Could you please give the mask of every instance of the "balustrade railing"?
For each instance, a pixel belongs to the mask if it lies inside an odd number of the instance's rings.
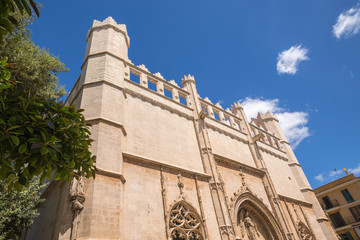
[[[219,103],[215,104],[215,105],[211,103],[211,101],[207,98],[203,99],[199,98],[202,109],[205,109],[206,111],[207,116],[231,127],[242,132],[246,131],[245,130],[243,119],[240,118],[233,114],[229,108],[225,109],[225,110],[221,107]]]
[[[282,150],[282,147],[280,143],[280,139],[261,128],[254,125],[255,124],[250,124],[251,128],[251,132],[252,136],[255,136],[259,134],[263,134],[263,136],[260,140],[260,142],[267,144],[277,149]]]
[[[178,86],[174,80],[167,81],[162,77],[160,73],[153,74],[149,72],[147,68],[143,65],[137,66],[128,64],[128,68],[129,68],[128,72],[129,80],[137,83],[143,87],[147,88],[159,94],[169,98],[173,100],[186,106],[190,107],[189,94],[188,92]]]

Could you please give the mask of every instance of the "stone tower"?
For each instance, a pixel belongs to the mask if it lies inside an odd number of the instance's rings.
[[[274,115],[268,112],[248,122],[240,103],[234,103],[230,110],[212,102],[207,98],[203,99],[198,95],[194,76],[188,75],[182,79],[182,88],[174,80],[166,81],[159,72],[152,75],[144,65],[135,66],[128,58],[129,38],[125,25],[119,25],[110,17],[102,22],[95,20],[86,38],[87,46],[81,73],[66,102],[84,110],[85,119],[92,124],[91,130],[94,141],[91,151],[97,156],[97,179],[73,181],[70,185],[60,181],[53,181],[43,194],[46,200],[34,225],[26,234],[26,239],[117,239],[136,240],[140,239],[187,240],[266,240],[310,240],[337,239],[302,170]]]

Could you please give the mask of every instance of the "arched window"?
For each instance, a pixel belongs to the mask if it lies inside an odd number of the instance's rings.
[[[199,216],[196,212],[190,205],[182,201],[175,205],[172,209],[170,213],[169,225],[170,229],[170,235],[172,240],[204,240],[203,235],[203,229],[201,221]]]

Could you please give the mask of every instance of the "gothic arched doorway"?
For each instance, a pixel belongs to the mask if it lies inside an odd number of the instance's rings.
[[[250,193],[248,192],[239,196],[236,202],[234,210],[235,210],[236,227],[235,232],[241,239],[246,240],[281,240],[286,239],[280,229],[279,225],[272,214],[262,201]]]

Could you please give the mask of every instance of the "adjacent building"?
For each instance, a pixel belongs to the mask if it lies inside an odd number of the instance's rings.
[[[322,207],[332,222],[337,234],[341,237],[342,240],[356,240],[360,239],[360,178],[346,172],[347,176],[334,181],[313,190],[314,191]]]

